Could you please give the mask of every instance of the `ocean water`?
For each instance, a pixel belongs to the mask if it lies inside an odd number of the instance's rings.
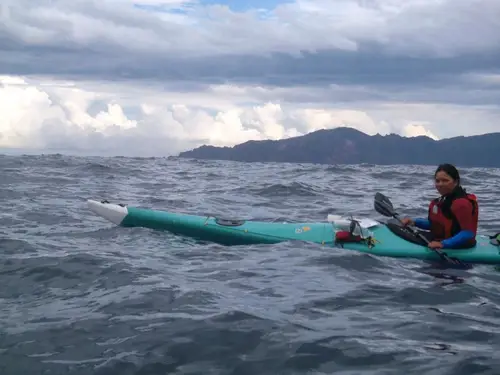
[[[499,374],[500,362],[500,272],[492,266],[478,266],[466,271],[432,269],[422,261],[385,258],[311,244],[289,242],[273,245],[229,247],[201,243],[162,232],[141,228],[119,228],[92,214],[86,207],[86,198],[101,199],[144,207],[258,220],[323,221],[329,213],[379,217],[373,209],[373,195],[378,190],[389,196],[401,214],[424,214],[429,200],[435,196],[432,182],[433,166],[335,166],[198,161],[169,158],[91,158],[51,155],[47,156],[0,156],[0,375],[92,374],[101,375],[211,374],[258,375],[285,374],[448,375]],[[465,187],[479,196],[481,207],[480,232],[500,232],[499,197],[500,170],[478,169],[461,170]]]

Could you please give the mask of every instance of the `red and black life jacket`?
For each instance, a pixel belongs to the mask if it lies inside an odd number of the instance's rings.
[[[478,205],[476,196],[474,194],[464,193],[466,194],[455,195],[445,198],[447,200],[445,208],[444,205],[445,201],[441,198],[437,198],[431,201],[428,212],[428,217],[430,224],[430,230],[433,236],[434,240],[439,241],[452,237],[461,231],[460,225],[457,219],[453,213],[451,207],[457,200],[464,199],[468,200],[472,205],[471,215],[473,216],[474,226],[474,236],[477,232],[478,222]],[[463,246],[466,247],[476,245],[476,240],[473,239]]]

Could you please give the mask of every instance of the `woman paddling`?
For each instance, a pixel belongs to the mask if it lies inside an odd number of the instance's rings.
[[[422,229],[430,230],[431,238],[432,239],[428,246],[436,249],[444,248],[453,249],[464,249],[476,246],[476,238],[478,223],[478,206],[475,194],[469,194],[460,186],[460,178],[458,170],[452,164],[440,164],[435,173],[435,187],[441,196],[431,201],[428,212],[428,218],[419,218],[415,219],[405,218],[402,221],[404,225],[413,225]]]

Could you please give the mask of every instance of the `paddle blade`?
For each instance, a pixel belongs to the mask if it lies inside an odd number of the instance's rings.
[[[396,214],[393,207],[392,202],[384,195],[378,192],[375,195],[374,203],[374,207],[377,212],[385,216],[392,217],[394,217]]]

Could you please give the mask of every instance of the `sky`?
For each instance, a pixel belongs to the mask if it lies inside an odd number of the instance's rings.
[[[84,155],[167,156],[205,144],[231,146],[250,140],[281,139],[321,129],[349,126],[371,135],[395,133],[405,136],[427,135],[435,139],[500,131],[500,1],[493,0],[166,0],[0,0],[0,153],[15,150],[26,152],[58,152]]]

